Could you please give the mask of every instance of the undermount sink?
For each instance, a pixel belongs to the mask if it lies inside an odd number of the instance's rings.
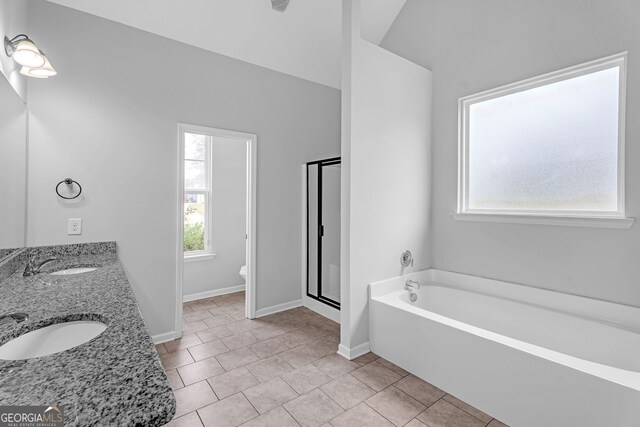
[[[72,321],[50,325],[30,332],[15,338],[0,346],[0,360],[21,360],[41,357],[61,352],[81,345],[100,335],[107,327],[104,323],[97,321],[86,321]]]
[[[99,267],[77,267],[75,268],[70,268],[53,272],[49,274],[52,275],[69,275],[80,274],[90,272],[95,270]]]

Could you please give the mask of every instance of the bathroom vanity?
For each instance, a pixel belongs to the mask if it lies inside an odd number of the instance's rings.
[[[133,425],[160,426],[170,421],[175,412],[175,399],[143,320],[131,288],[117,257],[115,242],[108,242],[33,248],[27,248],[10,260],[0,263],[0,269],[8,278],[0,281],[0,316],[12,313],[27,313],[28,320],[6,318],[0,324],[0,354],[12,354],[1,352],[3,345],[30,332],[54,325],[77,323],[103,324],[107,327],[95,337],[66,350],[45,356],[16,360],[0,360],[0,405],[60,405],[64,412],[65,425],[89,426],[94,425]],[[54,257],[59,259],[43,266],[40,272],[25,278],[23,273],[30,256],[39,261]]]

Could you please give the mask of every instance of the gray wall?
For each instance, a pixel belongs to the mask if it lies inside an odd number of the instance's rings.
[[[628,50],[627,124],[626,151],[627,216],[640,216],[640,119],[640,28],[638,22],[640,3],[634,0],[591,1],[586,0],[542,1],[409,0],[383,42],[383,47],[433,70],[433,238],[431,244],[434,268],[484,276],[639,306],[640,248],[640,225],[636,224],[631,230],[599,229],[575,227],[457,222],[448,215],[456,210],[457,173],[457,101],[460,97],[613,54]]]
[[[60,75],[43,81],[33,79],[29,82],[30,132],[30,159],[28,245],[108,240],[118,241],[119,255],[152,335],[174,331],[177,171],[177,122],[183,122],[258,134],[257,153],[257,309],[300,299],[301,201],[300,165],[307,160],[332,156],[340,149],[340,91],[251,65],[43,1],[31,2],[29,33],[47,43],[47,50]],[[72,207],[58,203],[52,186],[68,175],[84,186],[85,201]],[[66,236],[67,217],[83,217],[83,236]]]
[[[215,138],[212,145],[212,197],[211,201],[212,219],[210,227],[212,250],[216,255],[214,259],[187,261],[184,265],[183,295],[188,296],[241,285],[245,282],[239,274],[240,269],[246,262],[246,213],[247,177],[247,144],[241,141]]]

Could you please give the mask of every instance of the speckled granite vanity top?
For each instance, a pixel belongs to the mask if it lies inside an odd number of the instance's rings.
[[[61,405],[64,411],[65,425],[90,426],[101,425],[163,425],[170,420],[175,412],[175,400],[155,349],[139,311],[135,298],[115,252],[115,242],[72,245],[28,249],[40,260],[56,255],[60,260],[45,266],[40,274],[30,277],[22,277],[24,265],[0,284],[0,314],[25,311],[31,317],[23,323],[0,326],[0,346],[14,337],[47,325],[72,320],[99,320],[107,325],[107,329],[91,341],[69,350],[43,357],[19,361],[0,360],[0,405]],[[97,266],[97,270],[75,275],[53,276],[49,273],[67,268]]]

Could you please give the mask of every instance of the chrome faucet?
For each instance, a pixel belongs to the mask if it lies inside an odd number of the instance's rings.
[[[420,289],[420,283],[416,281],[409,279],[408,278],[405,282],[405,289],[408,290]]]
[[[12,313],[4,315],[0,315],[0,326],[3,325],[14,322],[17,323],[21,323],[28,319],[29,315],[25,313]]]
[[[40,273],[41,268],[47,264],[58,260],[58,258],[53,257],[45,260],[39,263],[35,263],[35,258],[30,258],[26,266],[24,271],[23,276],[33,276]]]

